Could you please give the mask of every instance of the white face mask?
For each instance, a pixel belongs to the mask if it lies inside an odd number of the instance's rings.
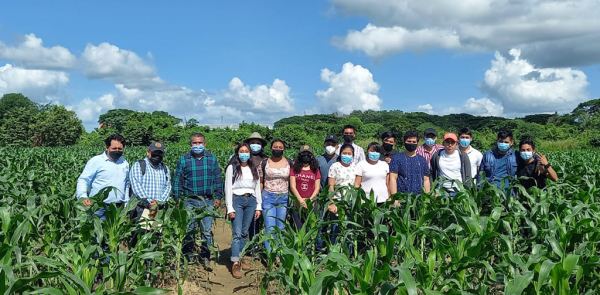
[[[333,155],[335,153],[336,149],[336,147],[332,146],[327,146],[325,149],[326,153],[329,155]]]

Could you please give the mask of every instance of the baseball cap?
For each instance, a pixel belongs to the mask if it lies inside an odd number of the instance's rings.
[[[457,135],[453,133],[446,133],[443,138],[444,142],[447,139],[453,139],[454,141],[458,141]]]
[[[312,148],[308,145],[302,145],[299,150],[299,153],[305,152],[309,151],[307,152],[313,153]]]
[[[325,142],[330,140],[336,143],[338,143],[338,138],[334,135],[332,134],[330,134],[326,136],[325,141]]]
[[[425,136],[429,134],[433,134],[433,135],[437,136],[437,131],[433,128],[427,128],[426,130],[425,128],[424,134]]]
[[[156,142],[152,142],[152,144],[150,144],[149,148],[148,148],[150,152],[159,151],[165,152],[164,151],[164,145],[162,143],[158,142],[154,141]]]

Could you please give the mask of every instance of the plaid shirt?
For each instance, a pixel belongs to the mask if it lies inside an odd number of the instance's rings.
[[[430,160],[431,160],[432,155],[436,152],[444,149],[444,146],[442,145],[434,144],[430,153],[425,148],[425,144],[424,144],[417,147],[416,152],[417,154],[422,156],[425,158],[429,168],[431,168]]]
[[[146,165],[146,170],[144,175],[142,175],[140,164],[138,161],[134,163],[130,171],[130,180],[133,192],[133,194],[142,199],[156,200],[157,201],[164,202],[168,201],[171,190],[170,172],[168,167],[163,168],[164,163],[160,163],[157,168],[154,168],[149,161],[148,158],[144,158]]]
[[[178,198],[185,195],[207,196],[211,196],[216,200],[222,199],[223,191],[223,184],[220,169],[216,157],[209,152],[205,151],[203,156],[199,158],[194,157],[191,152],[181,157],[178,162],[174,177],[174,197]]]

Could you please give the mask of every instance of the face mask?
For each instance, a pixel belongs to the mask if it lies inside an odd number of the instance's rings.
[[[341,155],[341,159],[343,163],[348,164],[350,164],[352,162],[353,158],[353,156],[347,155]]]
[[[301,155],[300,159],[301,163],[306,164],[310,163],[312,159],[311,156],[307,155]]]
[[[151,158],[150,156],[149,160],[152,164],[156,166],[156,165],[160,164],[163,160],[163,155],[151,155]]]
[[[368,155],[370,160],[373,161],[378,161],[380,157],[380,153],[376,152],[369,152]]]
[[[192,146],[191,149],[192,153],[197,154],[202,154],[205,148],[205,146],[203,145],[194,145],[196,146]]]
[[[121,158],[121,157],[123,153],[122,151],[110,151],[109,154],[110,158],[116,161],[120,158]]]
[[[410,152],[414,152],[417,149],[418,145],[418,144],[405,143],[404,145],[406,150]]]
[[[431,147],[432,146],[435,144],[435,139],[433,138],[427,138],[426,137],[425,142],[426,145]]]
[[[327,146],[326,145],[325,150],[328,155],[333,155],[335,153],[336,149],[336,147],[334,146]]]
[[[464,147],[465,148],[469,146],[471,141],[469,139],[461,138],[460,140],[459,138],[459,142],[460,146]]]
[[[273,157],[282,157],[282,156],[284,152],[283,150],[278,150],[272,149],[274,150],[271,150]]]
[[[503,152],[505,152],[509,150],[510,148],[510,144],[501,142],[498,142],[497,145],[498,149]]]
[[[385,151],[389,152],[393,149],[393,145],[388,143],[383,143],[382,146]]]
[[[260,152],[262,149],[262,145],[258,144],[250,144],[250,148],[252,152],[253,153],[255,154]]]
[[[247,162],[250,158],[250,153],[239,153],[239,158],[241,162]]]
[[[347,143],[352,143],[352,142],[354,138],[354,136],[350,135],[343,135],[344,142]]]
[[[533,156],[533,153],[531,152],[520,152],[520,155],[522,159],[526,161],[530,160]]]

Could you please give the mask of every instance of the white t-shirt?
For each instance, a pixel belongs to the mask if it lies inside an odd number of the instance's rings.
[[[451,180],[456,180],[462,183],[461,167],[461,163],[459,151],[457,149],[452,155],[448,155],[445,150],[441,150],[439,155],[440,155],[439,163],[440,177],[442,177]],[[451,181],[443,182],[443,187],[447,189],[451,189],[453,185]],[[455,183],[454,187],[459,188]]]
[[[470,146],[468,151],[466,151],[467,154],[469,158],[471,165],[471,170],[472,178],[475,179],[478,173],[478,168],[482,162],[483,156],[481,152],[471,146]]]
[[[355,175],[356,177],[355,171],[356,167],[354,163],[352,163],[347,167],[343,166],[340,162],[333,163],[330,168],[328,178],[335,178],[335,185],[342,186],[353,186],[355,179]],[[336,194],[336,199],[339,199],[341,196],[338,194]]]
[[[361,186],[367,195],[367,197],[370,197],[370,192],[373,191],[375,197],[376,203],[384,203],[389,197],[386,180],[386,178],[389,172],[389,165],[384,161],[378,161],[377,164],[371,164],[367,161],[362,161],[356,165],[356,176],[362,176]]]

